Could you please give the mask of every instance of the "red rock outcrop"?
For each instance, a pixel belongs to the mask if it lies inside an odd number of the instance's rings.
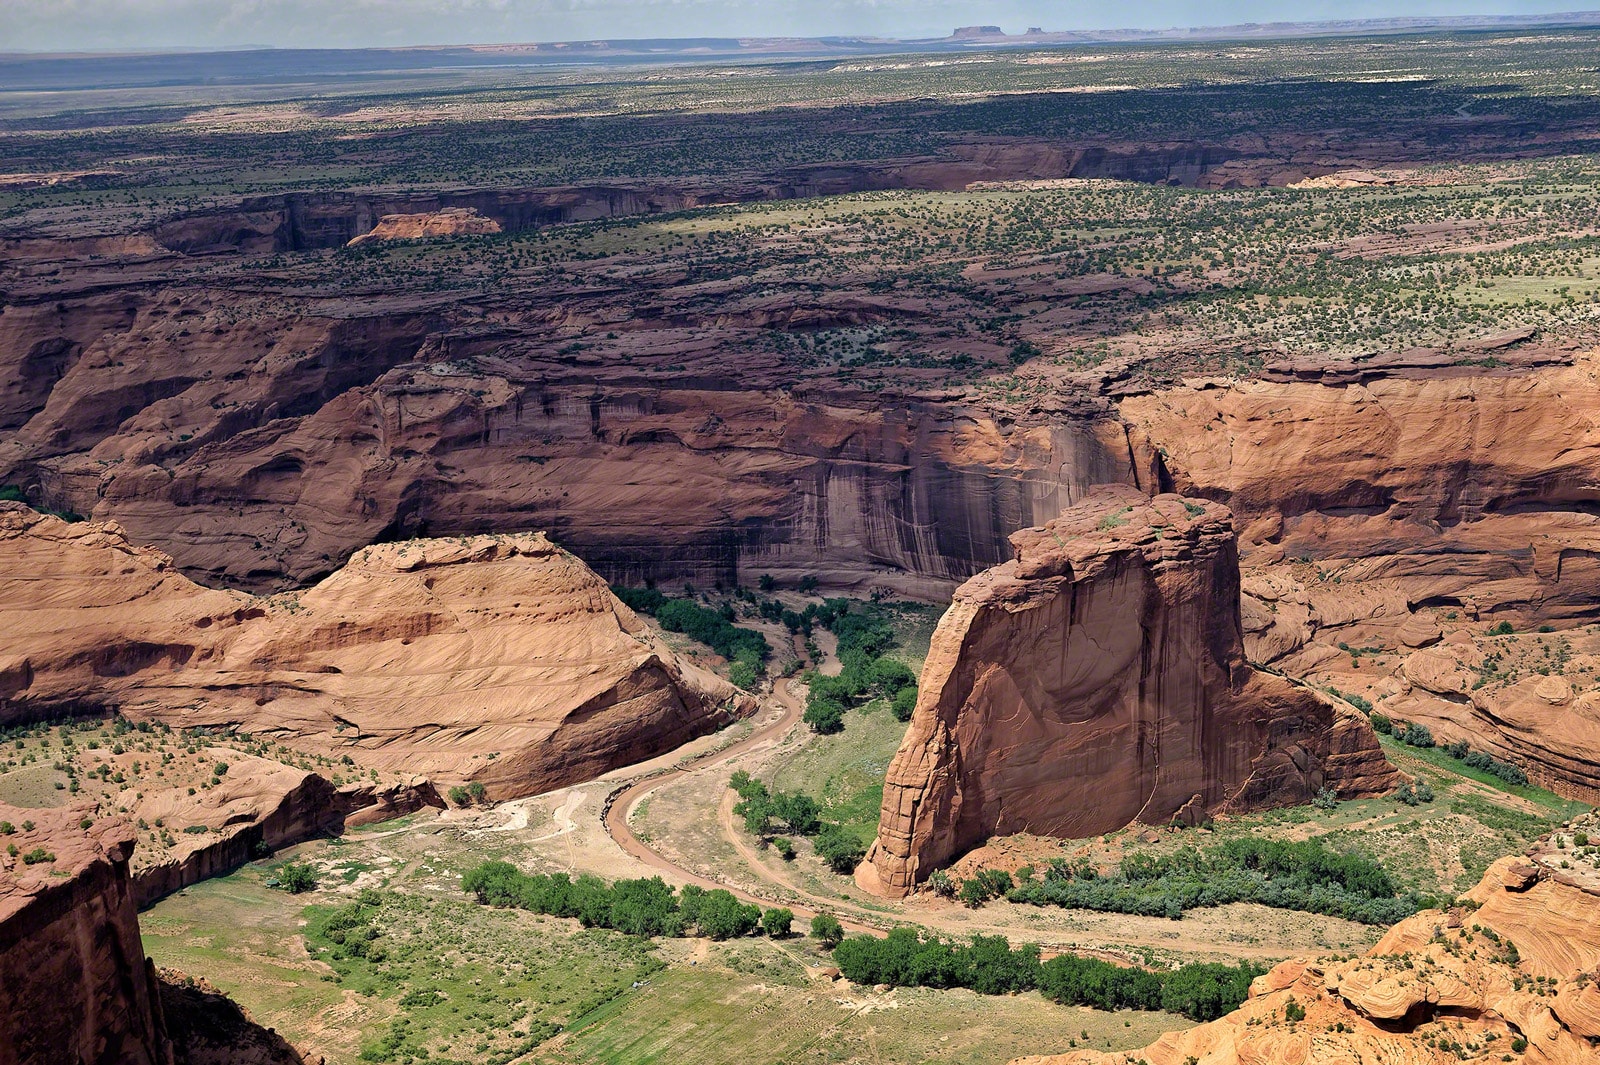
[[[1349,564],[1342,582],[1367,587],[1379,580],[1402,602],[1471,610],[1478,617],[1527,622],[1587,619],[1600,607],[1600,516],[1600,400],[1592,381],[1600,363],[1595,352],[1550,353],[1561,365],[1488,370],[1437,356],[1410,368],[1320,367],[1280,369],[1279,380],[1230,382],[1129,397],[1119,407],[1139,447],[1162,461],[1171,490],[1224,501],[1240,519],[1240,549],[1247,569],[1296,558]]]
[[[499,234],[503,229],[498,222],[482,215],[474,208],[462,207],[447,207],[437,211],[407,214],[385,214],[371,230],[351,240],[350,247],[366,243],[395,240],[409,240],[461,236]]]
[[[674,271],[607,292],[545,287],[486,312],[449,295],[380,292],[291,298],[131,283],[133,271],[116,279],[78,278],[85,290],[11,291],[0,318],[0,483],[20,486],[38,506],[119,522],[137,542],[158,546],[201,582],[262,591],[306,584],[327,575],[359,548],[380,540],[543,527],[609,579],[684,578],[706,584],[764,571],[784,580],[823,574],[834,588],[875,581],[918,596],[943,596],[977,570],[1006,558],[1008,534],[1053,515],[1096,482],[1134,483],[1125,431],[1083,394],[1052,402],[1049,416],[1023,425],[947,386],[947,368],[895,368],[895,394],[830,380],[822,367],[802,372],[772,352],[746,352],[730,364],[729,345],[756,341],[773,329],[811,331],[937,319],[944,307],[851,289],[796,298],[727,281],[690,284]],[[571,338],[593,333],[578,352]]]
[[[229,871],[272,851],[320,836],[339,834],[349,828],[445,804],[431,784],[423,777],[384,786],[356,783],[337,786],[319,773],[218,746],[205,749],[206,758],[229,764],[227,778],[190,796],[188,787],[154,788],[150,779],[131,778],[118,800],[128,819],[164,826],[171,845],[160,848],[145,847],[135,853],[132,870],[137,901],[141,909],[167,894]]]
[[[1553,364],[1486,369],[1440,356],[1329,366],[1287,365],[1271,369],[1274,380],[1200,384],[1122,400],[1137,446],[1160,455],[1166,482],[1180,491],[1225,501],[1240,516],[1246,650],[1250,658],[1316,684],[1360,694],[1392,716],[1427,723],[1441,739],[1460,740],[1523,767],[1536,782],[1574,798],[1600,798],[1600,762],[1593,741],[1600,732],[1600,703],[1583,692],[1548,689],[1558,641],[1519,671],[1484,663],[1497,653],[1483,635],[1502,621],[1522,631],[1548,622],[1562,628],[1593,619],[1600,607],[1600,407],[1591,378],[1600,366],[1596,353],[1522,351],[1523,333],[1492,341],[1503,362],[1550,360]],[[1572,634],[1567,653],[1593,654],[1586,635]]]
[[[1547,845],[1529,858],[1502,858],[1467,897],[1467,905],[1446,912],[1425,911],[1396,924],[1364,958],[1285,961],[1253,984],[1249,1001],[1222,1019],[1168,1035],[1143,1049],[1115,1054],[1091,1051],[1018,1059],[1011,1065],[1178,1065],[1198,1061],[1211,1065],[1349,1065],[1373,1061],[1397,1065],[1454,1065],[1461,1060],[1510,1061],[1540,1065],[1586,1065],[1595,1061],[1600,1037],[1600,873],[1562,869],[1566,852]]]
[[[116,526],[65,523],[13,504],[0,509],[0,679],[0,721],[14,722],[87,709],[114,710],[134,719],[252,734],[391,773],[421,773],[441,783],[480,781],[494,797],[527,794],[574,782],[664,751],[720,726],[750,704],[732,685],[680,659],[582,563],[538,533],[415,541],[368,547],[337,573],[306,591],[265,598],[201,588],[175,572],[167,555],[130,545]],[[339,804],[380,799],[353,793]]]
[[[255,1024],[239,1007],[208,985],[169,971],[158,974],[143,953],[137,918],[138,890],[128,870],[135,843],[129,821],[105,815],[93,802],[52,809],[23,809],[0,804],[0,907],[0,1065],[304,1065],[306,1058],[284,1038]]]
[[[879,836],[858,878],[863,887],[885,894],[904,895],[938,866],[991,835],[1021,831],[1078,838],[1145,821],[1305,801],[1327,786],[1344,795],[1380,794],[1397,782],[1365,721],[1279,678],[1254,672],[1244,662],[1239,615],[1238,565],[1230,516],[1222,505],[1108,487],[1046,524],[1011,537],[1017,557],[964,583],[938,626],[922,673],[919,699],[903,745],[888,769]]]
[[[0,968],[0,1065],[40,1065],[63,1062],[91,1065],[172,1065],[174,1058],[165,1031],[154,974],[143,953],[138,930],[135,894],[127,870],[133,846],[132,832],[123,821],[100,817],[93,805],[36,811],[0,805],[0,819],[16,829],[0,842]]]

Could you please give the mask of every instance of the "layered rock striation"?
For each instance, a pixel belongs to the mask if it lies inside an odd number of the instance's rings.
[[[1600,611],[1600,411],[1593,386],[1595,352],[1530,349],[1526,331],[1484,341],[1477,352],[1427,353],[1337,365],[1282,364],[1260,381],[1206,382],[1122,400],[1136,448],[1158,457],[1165,485],[1227,503],[1240,518],[1246,652],[1250,658],[1317,685],[1354,693],[1392,717],[1427,724],[1441,740],[1459,741],[1520,766],[1535,782],[1573,798],[1600,798],[1600,761],[1594,755],[1600,708],[1583,678],[1596,648],[1583,625]],[[1546,626],[1562,631],[1546,637],[1527,631]],[[1517,638],[1487,636],[1511,628]]]
[[[1239,611],[1238,565],[1230,516],[1219,504],[1108,487],[1044,525],[1012,536],[1015,558],[964,583],[936,630],[921,679],[919,700],[904,742],[888,770],[879,835],[858,878],[868,890],[902,896],[940,865],[991,835],[1025,832],[1076,838],[1108,831],[1135,821],[1195,820],[1211,811],[1306,801],[1324,787],[1349,796],[1387,791],[1397,781],[1366,721],[1277,677],[1254,672],[1244,662]]]
[[[481,782],[493,798],[528,794],[575,782],[671,748],[726,723],[752,704],[724,680],[677,657],[589,568],[539,533],[389,543],[365,549],[342,570],[306,591],[265,598],[201,588],[175,572],[169,556],[130,544],[116,525],[70,524],[11,504],[0,510],[0,609],[6,635],[0,646],[0,722],[12,723],[86,711],[111,711],[176,727],[245,733],[394,774],[422,774],[440,783]],[[325,798],[349,811],[408,799],[357,787]]]
[[[1119,1065],[1142,1060],[1151,1065],[1183,1065],[1197,1060],[1212,1065],[1337,1065],[1375,1061],[1409,1065],[1447,1065],[1464,1060],[1508,1061],[1546,1065],[1593,1063],[1600,1038],[1600,874],[1567,868],[1560,849],[1546,845],[1527,857],[1502,858],[1456,908],[1418,913],[1394,926],[1365,957],[1288,960],[1254,982],[1249,1000],[1227,1017],[1185,1031],[1169,1033],[1142,1050],[1112,1054],[1092,1051],[1019,1059],[1011,1065]]]
[[[1522,352],[1517,335],[1486,351],[1419,357],[1410,365],[1278,366],[1268,380],[1213,382],[1126,398],[1119,405],[1137,447],[1160,462],[1169,489],[1226,503],[1239,518],[1241,550],[1247,569],[1302,558],[1343,566],[1343,581],[1366,587],[1379,581],[1406,604],[1457,608],[1478,617],[1526,623],[1588,620],[1600,606],[1596,578],[1600,573],[1600,403],[1593,388],[1596,355],[1579,351]],[[1479,358],[1507,364],[1490,371],[1475,363]]]

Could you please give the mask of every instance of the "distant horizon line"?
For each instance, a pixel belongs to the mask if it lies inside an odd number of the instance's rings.
[[[1304,35],[1355,36],[1377,32],[1400,33],[1441,29],[1550,28],[1600,26],[1600,8],[1535,14],[1425,15],[1343,19],[1288,20],[1195,26],[1131,26],[1108,29],[1073,29],[1051,30],[1034,27],[1020,33],[1005,32],[1001,27],[981,24],[957,27],[944,37],[892,37],[866,33],[837,33],[810,35],[688,35],[680,37],[576,38],[561,40],[490,41],[454,44],[438,43],[304,47],[246,43],[212,46],[181,45],[110,49],[0,49],[0,56],[75,58],[251,52],[388,52],[521,50],[568,48],[689,45],[697,42],[741,47],[763,43],[778,44],[787,42],[845,46],[961,44],[972,46],[1038,43],[1074,44],[1169,43],[1244,35],[1257,39],[1281,39]]]

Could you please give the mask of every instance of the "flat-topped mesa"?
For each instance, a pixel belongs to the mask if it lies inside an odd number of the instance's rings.
[[[416,213],[385,214],[371,230],[350,240],[350,246],[393,240],[411,240],[446,237],[500,234],[503,230],[498,221],[480,214],[474,207],[446,207],[439,210]]]
[[[1195,821],[1207,813],[1308,801],[1326,786],[1344,797],[1384,793],[1398,782],[1364,719],[1280,678],[1250,670],[1242,651],[1238,562],[1230,513],[1221,504],[1108,486],[1042,527],[1024,530],[1011,537],[1016,557],[965,582],[935,632],[922,675],[919,700],[905,739],[888,770],[878,838],[857,877],[864,889],[903,896],[935,869],[992,835],[1025,832],[1072,838],[1104,833],[1134,822]]]

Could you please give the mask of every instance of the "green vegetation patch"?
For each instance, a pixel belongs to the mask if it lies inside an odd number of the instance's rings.
[[[847,978],[862,985],[965,987],[990,996],[1040,989],[1050,999],[1066,1005],[1086,1005],[1099,1010],[1162,1009],[1202,1021],[1218,1018],[1244,1002],[1251,981],[1266,970],[1247,964],[1232,966],[1198,962],[1169,972],[1123,967],[1097,959],[1065,954],[1041,964],[1039,946],[1032,944],[1013,949],[1004,936],[975,935],[969,944],[957,944],[901,927],[883,938],[865,935],[844,939],[833,952],[835,962]]]
[[[306,945],[313,957],[331,965],[338,983],[364,997],[381,999],[394,1006],[394,1020],[361,1044],[361,1060],[379,1062],[505,1063],[522,1056],[559,1031],[568,1019],[589,1013],[663,968],[648,940],[595,930],[575,930],[509,910],[487,910],[462,899],[433,898],[368,889],[344,905],[307,907]]]
[[[1374,925],[1393,924],[1433,901],[1400,893],[1397,883],[1379,863],[1357,855],[1340,853],[1316,841],[1293,842],[1246,837],[1231,840],[1202,850],[1191,846],[1165,856],[1134,854],[1124,858],[1116,875],[1100,876],[1092,866],[1074,867],[1064,860],[1054,860],[1042,881],[1026,883],[1008,893],[1011,901],[1103,911],[1178,918],[1187,910],[1243,902],[1323,914]]]

